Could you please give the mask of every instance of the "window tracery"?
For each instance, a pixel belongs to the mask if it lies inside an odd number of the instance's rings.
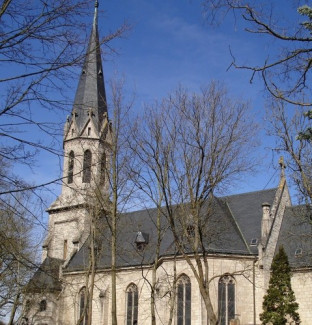
[[[81,321],[80,320],[80,325],[87,325],[88,321],[88,310],[86,292],[86,288],[84,287],[80,290],[78,300],[79,298],[79,314],[78,316]]]
[[[91,179],[91,172],[92,158],[92,154],[90,150],[86,150],[84,153],[83,166],[83,173],[82,182],[85,183],[90,183]]]
[[[177,315],[176,313],[177,321],[177,325],[191,325],[191,283],[189,277],[185,275],[183,275],[178,279],[177,284]]]
[[[44,299],[40,301],[39,306],[39,311],[41,312],[46,311],[47,307],[47,301]]]
[[[218,308],[220,323],[220,325],[225,325],[229,324],[230,320],[235,318],[235,281],[233,277],[229,275],[225,275],[220,278],[218,286]]]
[[[74,151],[72,151],[69,153],[68,168],[68,184],[74,183],[73,182],[74,165],[74,163],[75,156]]]
[[[108,317],[109,313],[108,309],[109,299],[109,293],[108,289],[104,290],[101,290],[99,295],[101,310],[101,317],[102,323],[100,324],[107,325],[108,325]]]
[[[106,155],[104,152],[101,158],[100,169],[101,169],[100,172],[100,183],[102,186],[105,182],[106,170]]]
[[[126,324],[129,325],[137,325],[138,323],[138,290],[136,285],[134,284],[130,284],[132,285],[129,285],[126,292],[127,298],[127,320]]]

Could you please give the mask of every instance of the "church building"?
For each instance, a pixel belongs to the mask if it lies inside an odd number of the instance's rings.
[[[86,56],[80,77],[71,115],[65,123],[63,145],[64,151],[63,183],[60,195],[48,210],[49,216],[48,233],[43,246],[42,263],[27,286],[21,324],[36,325],[86,325],[91,318],[94,325],[112,325],[111,229],[105,216],[99,218],[94,231],[90,215],[98,215],[98,211],[105,213],[105,208],[96,206],[90,193],[100,193],[109,205],[109,182],[106,173],[109,168],[110,147],[112,140],[111,125],[108,116],[104,79],[97,22],[98,17],[98,2],[96,1],[94,19]],[[302,325],[310,325],[312,318],[312,229],[311,215],[304,206],[292,206],[284,171],[285,167],[281,160],[280,180],[276,188],[222,197],[212,197],[213,212],[206,223],[211,232],[204,234],[208,275],[207,283],[212,306],[221,325],[250,325],[261,324],[259,315],[262,311],[262,301],[268,287],[272,260],[281,245],[285,248],[292,270],[292,287],[295,293]],[[160,245],[157,236],[157,209],[147,209],[123,214],[118,228],[116,266],[117,324],[135,325],[163,324],[182,325],[206,325],[210,323],[205,302],[199,284],[192,267],[179,252],[174,244],[174,236],[165,218],[160,220],[164,230]],[[157,264],[155,269],[155,248],[159,248]],[[151,299],[153,299],[155,314],[151,313]],[[187,256],[190,260],[194,258],[190,252]],[[191,227],[187,232],[192,235]]]

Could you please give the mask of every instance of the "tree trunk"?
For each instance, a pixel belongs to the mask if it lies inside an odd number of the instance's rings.
[[[117,168],[117,140],[116,129],[113,132],[113,141],[112,164],[112,169],[113,167],[112,174],[112,196],[113,198],[111,215],[112,221],[112,232],[111,255],[112,253],[111,262],[111,273],[112,295],[112,325],[117,325],[117,317],[116,294],[116,254],[117,220],[117,199],[118,201],[117,184],[118,171]],[[118,118],[116,109],[114,113],[115,123],[117,118]]]
[[[14,302],[10,315],[10,319],[8,325],[12,325],[14,324],[14,320],[15,314],[19,304],[20,293],[18,293],[15,298]]]
[[[88,319],[87,317],[88,321],[87,320],[88,325],[92,325],[92,309],[93,293],[94,289],[95,271],[95,222],[95,218],[96,212],[95,214],[93,210],[93,213],[91,213],[92,217],[91,224],[91,234],[90,239],[91,237],[90,248],[90,269],[91,273],[90,278],[90,288],[88,294],[88,303],[87,307],[88,313],[87,311]]]
[[[156,277],[158,260],[156,257],[154,264],[152,272],[152,282],[151,299],[151,323],[152,325],[156,325],[155,305],[155,301],[156,283]]]
[[[174,276],[172,290],[169,302],[170,309],[169,316],[168,325],[171,325],[173,322],[174,314],[174,310],[176,298],[176,279],[177,281],[176,274],[176,258],[174,258]]]

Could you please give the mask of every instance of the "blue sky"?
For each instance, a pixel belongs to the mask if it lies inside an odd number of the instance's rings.
[[[268,42],[264,39],[245,33],[239,19],[235,21],[230,15],[220,26],[216,27],[209,25],[203,16],[201,1],[197,0],[170,0],[166,1],[146,0],[120,0],[108,1],[100,0],[99,15],[99,30],[102,37],[122,24],[125,20],[132,25],[132,29],[122,39],[114,40],[109,44],[118,54],[112,54],[107,48],[103,47],[103,66],[106,83],[117,74],[125,77],[127,90],[136,94],[134,110],[141,110],[144,104],[166,96],[180,84],[192,91],[197,91],[201,86],[205,86],[212,80],[223,81],[230,93],[236,98],[250,101],[252,111],[260,125],[264,125],[265,111],[263,84],[256,78],[252,84],[249,83],[250,74],[246,71],[231,69],[227,70],[232,60],[229,48],[236,55],[240,62],[245,64],[259,62],[270,52],[274,51],[274,43]],[[260,190],[277,186],[279,173],[276,169],[278,162],[278,157],[272,155],[271,147],[274,146],[274,140],[265,136],[265,131],[262,127],[259,137],[262,141],[262,145],[257,152],[259,159],[259,172],[255,175],[250,175],[241,182],[240,186],[230,191],[237,193],[248,191]],[[27,177],[37,183],[49,181],[61,175],[62,162],[58,157],[42,152],[38,157],[37,163]],[[52,201],[60,192],[60,188],[56,186],[49,195],[48,201]],[[56,120],[61,123],[65,122],[67,112],[56,112],[57,116]],[[70,96],[74,97],[78,81],[77,77],[77,83],[73,85]],[[90,17],[86,17],[91,29],[93,12]],[[278,5],[285,1],[275,1]],[[63,139],[59,137],[60,145]],[[296,14],[294,9],[291,13]]]
[[[234,98],[246,100],[250,102],[251,109],[261,128],[259,136],[262,144],[256,153],[259,157],[259,172],[255,175],[249,175],[234,191],[238,192],[258,190],[277,186],[279,178],[278,161],[279,156],[271,151],[275,144],[275,140],[266,136],[265,123],[265,93],[262,81],[257,77],[250,83],[250,74],[247,70],[228,69],[232,61],[230,50],[235,56],[240,64],[261,64],[267,58],[272,56],[276,51],[278,42],[259,35],[246,33],[244,22],[238,17],[228,14],[219,26],[212,26],[204,19],[202,1],[198,0],[171,0],[165,1],[147,0],[116,0],[114,1],[100,1],[100,34],[103,34],[127,20],[133,27],[125,39],[113,41],[112,45],[119,54],[114,56],[105,56],[104,69],[107,80],[117,71],[125,75],[129,89],[135,89],[136,95],[136,109],[140,109],[143,103],[159,99],[167,95],[180,84],[186,87],[191,91],[196,91],[202,86],[206,85],[212,80],[217,80],[224,83]],[[278,25],[290,26],[294,24],[294,19],[301,19],[296,11],[298,2],[290,1],[276,0],[270,3],[273,12],[278,13]]]
[[[264,113],[263,86],[256,78],[253,84],[249,83],[250,74],[246,71],[232,69],[227,70],[232,60],[229,47],[245,63],[255,62],[261,56],[265,56],[270,46],[260,40],[256,40],[245,33],[240,25],[229,17],[222,25],[214,27],[207,23],[203,16],[201,1],[194,0],[149,1],[143,0],[100,1],[99,30],[102,35],[117,27],[125,20],[132,25],[132,29],[124,39],[113,41],[111,45],[119,53],[115,55],[107,54],[104,58],[104,68],[106,81],[117,72],[125,76],[128,89],[133,89],[136,94],[136,104],[135,109],[141,109],[143,104],[166,96],[180,84],[186,87],[191,91],[197,91],[214,79],[223,82],[235,98],[249,100],[251,104],[251,108],[259,123],[263,124]],[[268,183],[276,171],[271,167],[272,159],[271,150],[266,151],[263,147],[258,154],[264,157],[258,174],[245,180],[237,192],[260,190],[266,187],[275,187],[279,178],[275,177]],[[264,137],[265,131],[261,130],[260,136],[264,138],[263,146],[269,146],[270,140]]]
[[[117,27],[123,20],[127,20],[133,26],[132,30],[128,33],[127,38],[120,41],[112,42],[112,46],[119,52],[119,57],[114,56],[111,62],[106,62],[105,67],[107,77],[115,70],[125,74],[129,83],[135,85],[138,96],[148,100],[158,98],[167,94],[180,83],[187,86],[192,90],[196,90],[200,86],[206,84],[213,79],[222,80],[229,85],[232,91],[241,95],[247,90],[242,88],[248,86],[248,92],[256,93],[255,88],[248,85],[248,78],[242,76],[247,73],[238,73],[234,70],[226,71],[231,61],[229,46],[244,52],[244,57],[251,57],[262,49],[261,44],[254,42],[249,42],[247,38],[243,38],[243,33],[234,31],[230,23],[218,28],[212,28],[204,20],[200,1],[168,1],[164,4],[154,1],[133,0],[135,1],[114,1],[113,5],[104,3],[100,8],[106,11],[100,14],[100,31],[102,35],[113,27]],[[244,85],[239,84],[244,81]]]

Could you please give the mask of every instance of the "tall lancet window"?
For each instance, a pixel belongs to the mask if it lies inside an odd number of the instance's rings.
[[[86,295],[86,289],[85,287],[81,289],[79,293],[79,314],[78,316],[80,321],[79,325],[87,325],[88,323],[88,309]]]
[[[177,316],[177,325],[191,325],[191,285],[190,278],[185,275],[183,275],[178,279],[177,284],[177,304],[176,308],[177,312],[176,318]]]
[[[85,183],[90,183],[91,179],[91,172],[92,158],[92,154],[90,150],[86,150],[84,153],[83,166],[83,171],[82,182]]]
[[[73,182],[74,165],[74,163],[75,155],[73,151],[70,151],[69,155],[68,166],[68,184],[74,183]]]
[[[230,321],[230,320],[235,318],[235,282],[233,278],[229,275],[225,275],[219,280],[218,289],[218,309],[219,315],[220,325],[228,325]]]
[[[106,155],[104,152],[101,158],[101,162],[100,169],[101,167],[100,174],[100,183],[102,186],[105,182],[106,170]]]
[[[132,284],[128,286],[126,294],[127,294],[127,325],[137,325],[138,323],[138,290],[136,285],[134,284]]]
[[[109,324],[108,320],[109,312],[109,294],[108,289],[104,291],[101,291],[99,295],[100,300],[101,318],[101,324],[103,325],[107,325]]]

